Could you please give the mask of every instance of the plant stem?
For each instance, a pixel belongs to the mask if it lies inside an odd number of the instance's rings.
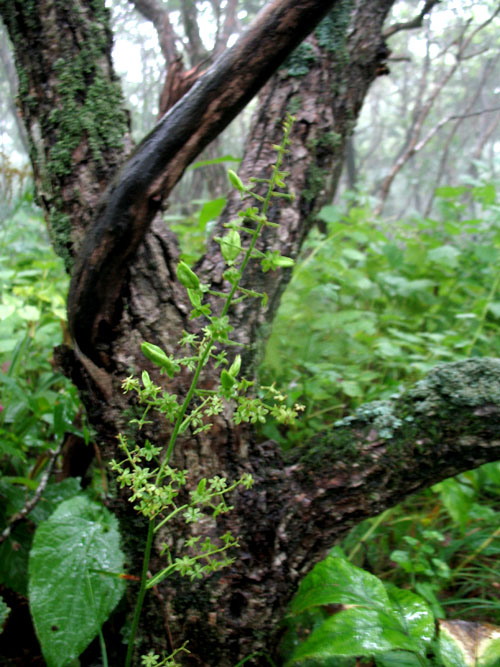
[[[282,163],[286,142],[291,128],[291,124],[286,128],[282,146],[283,150],[279,150],[276,162],[273,169],[266,196],[263,201],[260,220],[239,269],[240,275],[239,279],[233,283],[222,310],[221,317],[225,316],[229,310],[235,294],[238,289],[244,272],[254,250],[258,237],[266,223],[266,215],[274,189],[279,169]],[[184,423],[184,418],[197,386],[201,371],[208,359],[214,345],[214,337],[210,336],[204,343],[205,347],[199,358],[190,386],[175,422],[164,459],[159,468],[156,478],[156,484],[161,483],[164,469],[170,461],[178,435]],[[125,667],[131,667],[136,636],[143,604],[147,588],[147,578],[155,529],[155,517],[149,520],[148,531],[144,553],[140,587],[135,609],[128,646]],[[164,572],[157,575],[154,581],[163,576]]]
[[[151,554],[154,532],[154,519],[150,519],[148,527],[148,531],[144,553],[143,564],[140,587],[136,603],[132,625],[128,645],[125,667],[131,667],[136,636],[146,590],[147,576]]]
[[[106,646],[104,638],[102,631],[100,628],[98,633],[101,652],[101,656],[103,665],[103,667],[108,667],[109,663],[108,663]]]

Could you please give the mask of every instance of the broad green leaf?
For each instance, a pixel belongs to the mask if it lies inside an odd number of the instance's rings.
[[[29,562],[29,593],[30,605],[35,627],[48,667],[63,667],[78,656],[93,639],[123,594],[124,584],[122,579],[112,576],[106,576],[103,572],[117,573],[123,570],[124,555],[121,551],[117,520],[107,509],[90,500],[87,496],[80,495],[62,503],[47,521],[42,522],[36,530]]]
[[[494,204],[496,199],[496,193],[495,186],[492,182],[484,185],[474,187],[472,191],[474,199],[481,202],[485,206],[490,206]]]
[[[199,221],[201,225],[205,225],[210,221],[215,219],[219,216],[223,209],[226,203],[226,197],[222,197],[206,202],[203,206],[199,215]]]
[[[377,667],[422,667],[422,662],[418,655],[407,651],[394,651],[375,657],[375,663]]]
[[[384,586],[378,578],[363,570],[353,565],[343,558],[329,556],[314,567],[302,581],[291,606],[292,614],[298,614],[313,606],[332,604],[351,604],[383,609],[389,606],[389,598]]]
[[[342,382],[341,387],[342,391],[348,396],[353,397],[358,397],[363,395],[363,391],[358,382],[352,381],[347,380],[347,381]]]
[[[292,664],[299,663],[305,659],[324,659],[335,656],[371,656],[400,649],[417,653],[421,650],[418,642],[409,637],[397,620],[394,614],[386,613],[381,609],[368,609],[359,607],[347,609],[339,612],[327,619],[318,629],[311,633],[309,637],[295,652],[292,659]]]
[[[400,621],[406,632],[419,646],[420,650],[425,653],[426,648],[433,639],[435,632],[435,624],[432,612],[426,602],[419,596],[407,590],[392,586],[388,586],[387,591],[393,610],[399,614]]]
[[[383,357],[387,358],[398,357],[402,355],[402,350],[400,346],[396,344],[385,338],[381,338],[376,345],[376,349],[379,354]]]
[[[22,319],[35,322],[40,319],[41,313],[39,309],[33,306],[29,305],[25,305],[25,306],[19,309],[17,313]]]
[[[463,529],[467,523],[470,509],[475,498],[475,492],[470,486],[461,483],[456,479],[447,479],[432,488],[439,492],[441,501],[452,519]]]
[[[364,261],[366,258],[365,254],[354,248],[347,247],[342,250],[342,255],[348,259],[359,262]]]
[[[343,214],[341,206],[330,205],[326,205],[321,208],[317,216],[321,220],[327,223],[337,223],[341,219]],[[345,228],[345,225],[341,226]]]
[[[487,264],[491,263],[496,262],[498,258],[499,252],[498,248],[493,245],[489,244],[490,245],[479,245],[475,246],[473,250],[474,254],[479,261]]]
[[[81,491],[80,478],[70,477],[60,482],[49,484],[46,488],[40,500],[30,513],[29,517],[37,524],[49,518],[51,515],[61,503],[77,495]]]
[[[448,268],[454,268],[458,266],[458,259],[460,255],[460,251],[455,247],[448,245],[443,245],[433,249],[428,252],[428,259],[431,261]]]

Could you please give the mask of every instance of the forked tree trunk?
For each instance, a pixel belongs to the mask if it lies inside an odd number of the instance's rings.
[[[155,374],[139,352],[143,339],[174,352],[182,331],[192,329],[185,292],[175,280],[178,244],[161,219],[162,202],[192,158],[227,124],[331,6],[332,11],[310,39],[291,56],[262,91],[240,173],[242,178],[267,176],[273,156],[271,145],[281,140],[280,120],[290,111],[296,118],[287,168],[294,204],[284,200],[271,208],[270,218],[282,223],[277,237],[263,236],[260,249],[275,248],[285,255],[297,256],[323,194],[340,176],[346,138],[352,131],[370,83],[385,70],[386,47],[381,37],[382,24],[394,0],[325,2],[274,0],[236,47],[232,48],[169,113],[126,162],[122,140],[126,133],[126,119],[111,66],[108,18],[102,2],[0,0],[0,9],[14,45],[20,82],[20,103],[30,139],[38,197],[46,215],[55,245],[73,274],[69,300],[69,321],[75,347],[58,349],[59,364],[78,386],[105,461],[116,455],[116,433],[128,429],[127,420],[136,408],[132,399],[121,392],[121,380],[145,367]],[[257,443],[249,428],[234,427],[222,414],[209,433],[183,438],[175,453],[175,465],[188,471],[193,484],[202,476],[220,474],[232,479],[251,471],[256,485],[234,498],[235,510],[219,521],[218,530],[231,529],[241,544],[234,566],[199,583],[171,578],[151,596],[140,648],[174,648],[189,640],[190,655],[185,664],[229,666],[255,652],[279,653],[280,621],[301,577],[350,527],[435,481],[499,457],[498,426],[500,371],[497,362],[472,362],[436,372],[411,395],[377,406],[308,444],[287,461],[274,442]],[[254,300],[244,301],[230,312],[236,338],[245,345],[245,368],[251,373],[264,340],[263,325],[271,322],[290,272],[261,273],[252,267],[246,279],[253,289],[269,293],[269,305],[263,312]],[[140,568],[142,525],[121,494],[109,503],[121,517],[131,573]],[[211,243],[197,270],[205,281],[222,290],[222,264],[217,243]],[[166,442],[169,428],[158,419],[146,434],[158,443]],[[183,374],[170,388],[178,394],[185,392],[190,380]],[[232,199],[219,225],[234,215],[240,203]],[[261,653],[245,664],[267,664]],[[180,534],[168,534],[161,538],[177,543]],[[203,380],[207,387],[214,381],[209,370]],[[132,605],[135,591],[131,585],[128,599]]]

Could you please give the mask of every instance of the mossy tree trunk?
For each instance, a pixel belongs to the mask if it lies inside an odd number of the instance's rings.
[[[155,375],[140,353],[140,342],[147,340],[175,352],[182,331],[192,329],[185,293],[174,278],[178,253],[176,239],[160,218],[163,202],[190,162],[279,68],[271,81],[263,88],[241,168],[242,177],[268,175],[272,144],[281,141],[280,119],[289,111],[296,116],[289,159],[290,187],[297,199],[272,206],[270,217],[283,222],[278,239],[264,235],[260,247],[296,257],[327,187],[330,192],[340,174],[346,139],[353,128],[370,83],[385,70],[386,47],[381,37],[382,25],[394,0],[328,2],[280,0],[272,1],[237,45],[221,58],[127,159],[127,119],[111,64],[108,18],[103,1],[0,0],[0,10],[14,46],[20,82],[20,105],[29,135],[37,190],[55,245],[72,274],[68,311],[74,348],[59,348],[56,359],[78,387],[105,460],[115,456],[117,432],[127,428],[126,418],[136,407],[120,390],[123,378],[146,367]],[[500,369],[494,361],[434,373],[427,384],[397,401],[368,407],[354,419],[309,443],[287,461],[274,442],[258,443],[248,428],[235,427],[221,414],[211,432],[183,439],[175,453],[175,465],[188,470],[194,483],[201,475],[222,474],[232,479],[251,471],[256,486],[235,498],[235,510],[219,522],[238,536],[241,546],[235,566],[198,584],[172,579],[153,595],[143,629],[144,646],[169,649],[188,640],[191,653],[185,664],[230,666],[257,650],[276,655],[279,649],[279,622],[301,577],[354,523],[379,512],[422,487],[499,456],[498,430]],[[239,341],[246,344],[245,366],[251,373],[263,342],[262,326],[270,323],[290,275],[286,272],[249,272],[249,285],[270,295],[266,311],[250,300],[234,308],[230,317]],[[121,517],[132,572],[140,567],[140,523],[120,494],[109,503]],[[198,268],[204,280],[223,289],[220,247],[212,242]],[[150,426],[148,435],[160,444],[168,438],[168,427],[159,419]],[[284,60],[330,9],[328,17],[284,64]],[[182,396],[189,379],[182,375],[171,389]],[[234,215],[239,203],[231,200],[220,224]],[[259,655],[246,664],[266,664]],[[210,371],[202,382],[211,385]]]

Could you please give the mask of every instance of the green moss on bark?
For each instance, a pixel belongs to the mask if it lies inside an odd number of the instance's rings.
[[[303,189],[302,194],[303,198],[308,202],[313,201],[317,198],[325,187],[325,181],[328,175],[327,171],[319,167],[316,164],[312,164],[307,171],[306,182],[306,187]]]
[[[30,156],[33,163],[40,203],[45,211],[54,249],[64,260],[68,271],[72,263],[71,227],[76,223],[71,217],[87,197],[96,197],[99,182],[103,182],[114,167],[128,127],[128,117],[124,108],[120,84],[113,74],[110,54],[112,45],[108,11],[103,0],[69,3],[59,0],[49,3],[31,0],[0,0],[0,9],[13,43],[19,82],[19,99],[27,125],[31,147]],[[91,213],[88,209],[77,221],[79,227],[88,224]],[[80,192],[78,183],[90,183],[91,192]],[[32,45],[31,53],[26,44]]]
[[[98,164],[102,162],[102,151],[108,149],[119,149],[122,145],[123,136],[127,127],[126,116],[122,106],[123,101],[120,87],[117,82],[107,80],[95,65],[99,54],[90,48],[68,60],[58,59],[53,66],[58,76],[57,90],[63,105],[53,111],[49,117],[57,136],[57,140],[51,147],[47,166],[50,172],[57,176],[71,174],[73,162],[73,153],[82,141],[88,141],[93,160]]]
[[[282,66],[282,69],[291,77],[303,77],[308,73],[311,67],[317,60],[314,50],[311,44],[303,41],[290,55]]]
[[[352,0],[341,0],[341,2],[337,3],[321,23],[317,27],[315,31],[319,46],[331,53],[336,55],[337,59],[345,61],[347,57],[347,51],[346,47],[347,39],[347,30],[349,26],[353,4]]]

